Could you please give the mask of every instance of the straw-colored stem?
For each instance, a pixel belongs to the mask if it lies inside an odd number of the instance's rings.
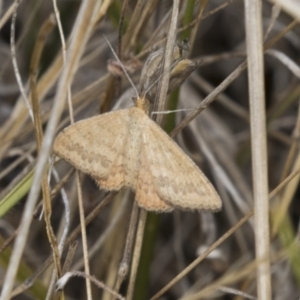
[[[257,270],[257,294],[259,299],[271,299],[271,284],[270,261],[270,246],[269,223],[268,175],[267,140],[265,98],[263,50],[263,36],[262,15],[261,0],[245,0],[246,31],[248,60],[248,76],[249,90],[250,112],[251,138],[252,160],[252,171],[253,185],[255,228],[255,241],[256,259],[258,263]]]

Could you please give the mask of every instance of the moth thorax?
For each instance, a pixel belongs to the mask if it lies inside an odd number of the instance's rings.
[[[144,97],[138,97],[136,100],[135,106],[140,109],[144,111],[146,113],[148,113],[149,109],[149,104],[148,100]]]

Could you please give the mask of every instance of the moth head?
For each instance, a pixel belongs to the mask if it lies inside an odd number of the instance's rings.
[[[140,96],[138,97],[134,100],[135,104],[135,108],[136,107],[142,110],[147,114],[148,114],[149,110],[149,103],[148,99],[144,96]]]

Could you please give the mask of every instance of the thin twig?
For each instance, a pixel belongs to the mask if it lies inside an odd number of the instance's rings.
[[[0,173],[0,180],[1,180],[8,174],[16,167],[22,162],[26,159],[28,159],[32,154],[35,150],[35,145],[33,146],[31,146],[29,150],[28,150],[24,153],[18,158],[13,162],[5,169]],[[1,199],[1,195],[0,197]]]
[[[80,171],[76,170],[76,181],[78,196],[78,204],[81,224],[82,226],[81,231],[82,229],[82,238],[83,252],[84,260],[85,272],[88,276],[90,273],[89,263],[88,256],[87,242],[86,233],[86,229],[84,225],[84,211],[82,195],[82,191],[80,181],[79,172]],[[57,21],[62,45],[62,49],[64,65],[66,65],[67,58],[66,57],[66,45],[64,35],[56,2],[57,1],[53,0],[53,4]],[[71,89],[69,84],[67,90],[67,98],[70,117],[71,124],[75,123],[74,122],[74,118],[73,107],[71,99]],[[92,299],[91,292],[91,284],[88,277],[86,277],[86,283],[88,299]]]
[[[122,61],[122,42],[123,28],[125,16],[126,8],[127,10],[128,0],[124,0],[122,6],[121,14],[120,17],[118,33],[118,56],[121,61]]]
[[[125,298],[120,295],[100,281],[93,276],[85,274],[85,273],[78,271],[72,271],[67,273],[60,279],[60,280],[57,284],[57,285],[59,289],[63,288],[70,278],[71,277],[76,276],[85,278],[88,277],[89,281],[93,282],[98,288],[102,288],[104,290],[108,292],[112,295],[118,299],[123,300],[125,300]]]
[[[62,272],[63,275],[67,273],[70,269],[73,262],[73,261],[78,244],[78,241],[75,241],[69,246],[68,253],[67,253],[65,261]],[[60,297],[61,293],[59,290],[53,299],[56,300],[58,300]]]
[[[32,121],[33,121],[33,114],[31,106],[23,85],[22,81],[17,62],[16,58],[15,39],[15,28],[17,13],[17,9],[21,1],[22,0],[15,0],[14,9],[12,17],[11,28],[11,34],[10,39],[11,49],[12,61],[16,78],[19,88],[24,100],[29,114]]]
[[[90,275],[89,259],[88,258],[87,240],[85,222],[84,208],[83,203],[82,193],[80,179],[79,175],[79,171],[77,171],[76,174],[76,181],[78,196],[78,203],[80,220],[81,228],[82,239],[83,251],[84,262],[85,270],[87,276]],[[89,300],[92,300],[91,286],[90,279],[91,278],[86,277],[87,296]]]
[[[200,22],[201,22],[203,18],[202,17],[204,13],[204,11],[208,3],[208,1],[206,0],[205,1],[201,1],[201,2],[199,5],[199,11],[197,15],[197,21],[192,28],[190,35],[189,42],[191,46],[190,45],[189,53],[189,57],[190,55],[194,45],[198,30],[200,29]]]
[[[99,251],[111,233],[116,227],[119,223],[124,212],[124,208],[129,204],[125,201],[122,201],[122,203],[118,208],[118,210],[112,221],[109,224],[105,230],[101,235],[97,242],[93,244],[91,248],[89,250],[89,260],[91,260]],[[83,267],[84,263],[80,259],[73,267],[74,270],[79,270]]]
[[[133,254],[133,258],[132,260],[130,277],[128,287],[126,298],[126,300],[131,300],[133,297],[137,272],[139,263],[142,246],[143,241],[144,231],[146,223],[147,215],[147,211],[143,209],[141,209],[140,213],[139,220],[136,237],[134,250]]]
[[[47,37],[54,28],[55,24],[55,20],[53,15],[50,16],[43,24],[39,32],[37,37],[37,41],[33,50],[32,58],[30,66],[30,83],[33,114],[34,118],[35,132],[38,152],[40,152],[43,139],[43,131],[42,127],[41,114],[39,104],[39,96],[37,92],[37,76],[38,68],[41,56],[45,43]],[[53,231],[51,224],[51,218],[52,212],[50,190],[47,172],[44,171],[42,181],[42,190],[43,194],[44,204],[46,229],[49,241],[52,248],[56,271],[59,276],[61,275],[60,254],[58,248],[57,240]]]
[[[126,278],[128,274],[130,261],[132,252],[132,250],[137,223],[138,218],[140,210],[135,200],[132,210],[130,222],[124,251],[122,260],[119,266],[118,275],[114,289],[118,292],[120,288],[122,283]]]
[[[60,257],[61,257],[66,239],[69,232],[70,224],[70,206],[69,202],[68,197],[64,188],[61,188],[60,191],[63,202],[65,209],[65,217],[63,221],[64,223],[63,232],[60,239],[58,246],[59,253]],[[46,298],[46,300],[51,298],[55,282],[57,274],[56,270],[53,270],[50,282],[48,286],[48,290]],[[52,173],[57,183],[60,184],[60,179],[57,171],[53,168],[51,173]],[[51,193],[51,198],[52,196],[52,191]],[[63,274],[63,272],[60,273]]]
[[[49,15],[51,16],[45,21],[40,30],[38,34],[37,41],[34,48],[30,68],[30,81],[32,104],[33,111],[34,117],[35,128],[37,143],[37,148],[40,152],[43,137],[41,115],[39,105],[39,96],[37,92],[37,75],[40,59],[45,43],[45,39],[53,29],[56,23],[53,15]],[[52,211],[50,189],[49,185],[50,179],[45,171],[43,174],[42,184],[44,212],[44,216],[45,220],[47,233],[50,244],[52,248],[55,265],[55,269],[53,272],[51,281],[54,282],[56,274],[61,277],[61,270],[60,259],[61,251],[59,251],[57,240],[52,228],[51,223],[51,219]],[[51,282],[50,285],[46,299],[49,299],[51,292]]]
[[[1,29],[6,23],[14,12],[16,8],[15,5],[16,7],[16,0],[15,2],[11,4],[9,8],[8,8],[6,12],[2,17],[0,21],[0,31]],[[22,0],[20,0],[18,5],[20,4]]]
[[[130,22],[127,28],[127,30],[124,37],[123,42],[125,52],[127,52],[129,48],[129,43],[131,38],[133,34],[134,28],[135,27],[137,23],[139,18],[140,18],[143,6],[143,0],[138,0],[135,6],[135,8],[133,14],[130,19]]]
[[[51,197],[52,201],[53,199],[73,175],[75,173],[75,169],[73,167],[52,189],[51,193]],[[42,199],[35,209],[34,213],[33,211],[33,217],[37,219],[40,214],[42,207],[43,199]]]

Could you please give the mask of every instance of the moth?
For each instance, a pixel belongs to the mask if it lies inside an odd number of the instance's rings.
[[[133,107],[110,112],[80,121],[64,129],[57,137],[54,142],[53,149],[54,153],[68,162],[81,171],[91,176],[102,189],[109,190],[119,190],[123,187],[130,187],[135,193],[135,198],[139,206],[149,211],[164,212],[170,212],[176,207],[186,210],[209,210],[216,211],[220,209],[222,205],[219,195],[210,182],[195,164],[165,132],[148,116],[149,102],[145,96],[137,96]]]

